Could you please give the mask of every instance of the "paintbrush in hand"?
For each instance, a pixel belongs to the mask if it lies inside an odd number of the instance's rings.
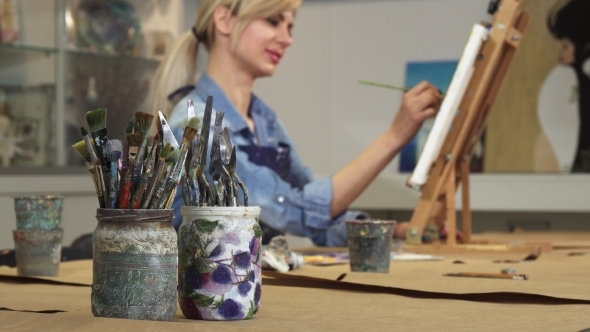
[[[91,134],[93,138],[97,156],[100,160],[103,176],[103,181],[105,185],[105,196],[108,197],[109,166],[108,151],[108,138],[106,125],[107,115],[107,109],[98,109],[93,111],[88,111],[85,116],[90,129]]]
[[[83,141],[78,142],[71,147],[84,159],[86,167],[90,174],[92,180],[94,184],[96,193],[98,198],[100,208],[104,208],[104,201],[102,189],[100,187],[97,179],[96,168],[92,161],[86,145],[86,140],[81,140]]]
[[[109,141],[109,148],[110,170],[110,178],[109,185],[110,183],[109,196],[109,208],[113,209],[117,208],[118,195],[119,191],[119,177],[118,166],[119,160],[121,156],[122,151],[122,145],[121,140],[115,139]]]
[[[384,88],[396,90],[404,92],[408,92],[411,88],[405,87],[392,85],[363,80],[359,80],[358,83],[361,84],[367,85]],[[443,92],[439,89],[438,88],[438,92],[444,97],[444,96]]]

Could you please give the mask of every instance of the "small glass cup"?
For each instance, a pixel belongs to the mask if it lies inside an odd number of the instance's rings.
[[[350,268],[352,272],[369,272],[388,273],[389,271],[391,246],[394,227],[396,222],[392,220],[384,220],[365,219],[361,220],[347,220],[346,223],[347,228]]]

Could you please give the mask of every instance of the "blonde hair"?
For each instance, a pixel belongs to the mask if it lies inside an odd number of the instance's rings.
[[[303,0],[202,0],[197,16],[196,22],[191,31],[182,33],[160,64],[152,81],[150,91],[153,113],[161,111],[167,115],[174,106],[167,96],[180,87],[195,84],[197,77],[197,60],[199,44],[203,44],[208,52],[215,41],[215,29],[213,15],[215,10],[222,6],[226,6],[237,19],[234,35],[239,37],[232,40],[232,47],[236,47],[238,40],[247,24],[254,19],[271,17],[287,11],[296,10]]]

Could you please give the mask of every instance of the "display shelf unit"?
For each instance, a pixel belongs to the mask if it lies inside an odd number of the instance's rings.
[[[81,139],[79,132],[81,126],[87,126],[84,113],[95,108],[106,108],[109,112],[109,131],[113,138],[124,139],[124,129],[117,125],[129,121],[135,111],[145,110],[150,80],[160,62],[147,51],[145,40],[151,29],[167,29],[171,37],[179,34],[180,26],[174,19],[182,12],[184,0],[174,0],[155,6],[153,1],[121,1],[118,5],[125,3],[130,7],[128,14],[122,14],[113,10],[111,15],[124,15],[113,18],[104,14],[104,7],[96,13],[101,12],[101,20],[92,21],[92,11],[81,5],[96,4],[108,7],[108,2],[93,2],[86,0],[18,0],[16,21],[20,35],[19,40],[9,43],[0,43],[0,118],[0,131],[4,128],[19,127],[11,132],[0,132],[0,171],[0,177],[5,176],[60,173],[72,174],[71,169],[83,168],[83,162],[70,147]],[[122,17],[134,22],[133,32],[141,36],[133,40],[130,47],[111,48],[112,45],[125,45],[126,41],[117,43],[116,38],[124,38],[125,34],[110,36],[113,29],[120,29]],[[111,19],[101,27],[111,29],[108,34],[100,29],[90,30],[93,24],[103,24],[103,19]],[[99,47],[83,45],[82,39],[86,44],[96,42]],[[37,99],[30,98],[33,90]],[[86,30],[77,27],[87,25]],[[97,37],[97,31],[104,33]],[[102,41],[106,47],[100,47]]]

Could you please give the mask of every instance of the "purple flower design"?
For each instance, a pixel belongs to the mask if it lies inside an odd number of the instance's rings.
[[[246,269],[250,267],[250,253],[248,252],[242,252],[237,254],[233,255],[233,259],[237,267],[244,269]]]
[[[238,285],[238,290],[239,294],[243,296],[247,296],[250,291],[252,287],[252,285],[250,282],[246,281],[242,282],[241,281]]]
[[[235,232],[230,232],[224,235],[219,239],[220,243],[226,243],[232,244],[236,246],[238,246],[242,243],[241,242],[237,233]]]
[[[260,248],[260,243],[259,239],[255,236],[250,240],[249,246],[250,252],[251,255],[256,257]]]
[[[212,281],[216,283],[224,285],[225,284],[229,284],[232,280],[232,273],[230,269],[226,265],[220,264],[219,264],[216,269],[212,272]]]
[[[232,299],[226,299],[220,306],[218,309],[219,314],[223,317],[227,319],[238,319],[242,318],[243,314],[241,311],[240,304],[236,302]]]
[[[250,270],[248,273],[247,277],[248,281],[253,282],[255,282],[255,274],[253,270]]]
[[[257,283],[255,287],[254,300],[255,305],[259,307],[261,295],[261,284],[259,283]]]
[[[219,256],[222,253],[223,249],[222,245],[220,244],[219,244],[211,251],[210,256],[212,258]]]

